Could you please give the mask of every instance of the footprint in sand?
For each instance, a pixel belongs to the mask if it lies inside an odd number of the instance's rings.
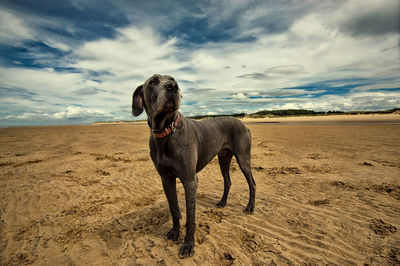
[[[201,244],[207,239],[207,235],[211,234],[210,233],[210,225],[206,222],[199,222],[198,226],[198,230],[195,233],[195,237],[197,244]]]
[[[342,181],[333,181],[332,180],[331,185],[339,188],[344,188],[349,189],[351,190],[356,188],[352,185],[347,184]]]
[[[313,154],[308,154],[307,158],[310,159],[317,160],[322,159],[322,155],[318,153],[311,153]]]
[[[394,226],[390,224],[384,222],[383,220],[379,219],[373,219],[370,224],[370,228],[376,235],[385,236],[397,232],[397,228]]]
[[[109,176],[110,174],[110,173],[105,171],[101,169],[96,169],[95,173],[96,172],[98,174],[105,176]]]
[[[276,167],[268,168],[267,170],[267,174],[269,175],[273,175],[273,176],[281,174],[283,175],[294,174],[301,174],[301,170],[297,167],[292,167],[282,166],[280,167]]]
[[[374,165],[368,162],[364,161],[364,162],[358,164],[361,166],[369,166],[369,167]]]
[[[378,193],[386,193],[395,198],[398,200],[400,200],[400,187],[399,185],[384,183],[380,184],[375,184],[365,189],[369,190],[371,189]]]
[[[267,148],[268,146],[267,147],[267,142],[263,141],[262,141],[258,144],[257,145],[258,147]]]
[[[316,206],[320,206],[327,205],[330,203],[328,199],[321,199],[323,200],[319,199],[321,200],[311,200],[310,199],[309,204]]]
[[[119,162],[121,161],[125,163],[129,163],[133,161],[132,160],[123,158],[118,156],[119,157],[111,156],[110,156],[106,154],[91,153],[90,155],[95,156],[95,159],[96,161],[101,160],[109,160],[115,162]]]
[[[223,219],[227,216],[223,211],[219,210],[211,209],[209,209],[202,212],[209,220],[214,222],[217,223],[221,223]]]
[[[309,165],[304,165],[303,167],[307,172],[316,173],[320,173],[324,174],[329,173],[331,172],[331,168],[327,166],[323,166]]]

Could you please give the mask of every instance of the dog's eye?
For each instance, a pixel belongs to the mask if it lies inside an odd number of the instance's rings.
[[[150,81],[150,86],[153,86],[159,84],[159,82],[160,82],[158,78],[157,77],[153,79]]]

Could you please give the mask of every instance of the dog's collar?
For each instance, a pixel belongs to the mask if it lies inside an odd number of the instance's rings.
[[[160,130],[150,130],[154,138],[160,139],[165,137],[172,133],[176,130],[178,123],[180,119],[180,115],[178,112],[178,115],[175,121],[174,121],[166,128],[160,132],[159,132]]]

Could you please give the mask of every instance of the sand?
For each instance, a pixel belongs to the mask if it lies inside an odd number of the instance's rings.
[[[347,122],[323,123],[317,118],[308,123],[263,120],[246,122],[252,133],[252,160],[253,174],[257,185],[256,208],[254,215],[245,215],[242,211],[248,200],[248,186],[235,161],[231,165],[232,186],[227,206],[220,210],[214,206],[223,193],[223,180],[216,158],[200,172],[197,199],[197,223],[195,256],[181,261],[177,255],[184,236],[183,228],[178,242],[167,241],[165,236],[172,224],[166,199],[158,176],[150,159],[148,145],[149,130],[146,125],[130,124],[6,128],[0,129],[0,264],[11,265],[29,264],[40,265],[180,265],[309,264],[316,265],[331,264],[348,265],[352,264],[393,265],[400,263],[400,114],[388,122],[379,123],[354,116]],[[178,182],[178,196],[185,224],[185,208],[182,185]]]

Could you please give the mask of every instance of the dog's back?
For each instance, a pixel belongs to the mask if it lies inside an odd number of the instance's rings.
[[[197,134],[198,142],[198,159],[196,172],[199,171],[213,159],[216,155],[225,153],[229,151],[236,157],[239,154],[248,154],[250,158],[251,142],[251,137],[250,130],[238,119],[231,117],[219,117],[221,118],[216,118],[199,121],[190,120],[196,129],[195,133]]]

